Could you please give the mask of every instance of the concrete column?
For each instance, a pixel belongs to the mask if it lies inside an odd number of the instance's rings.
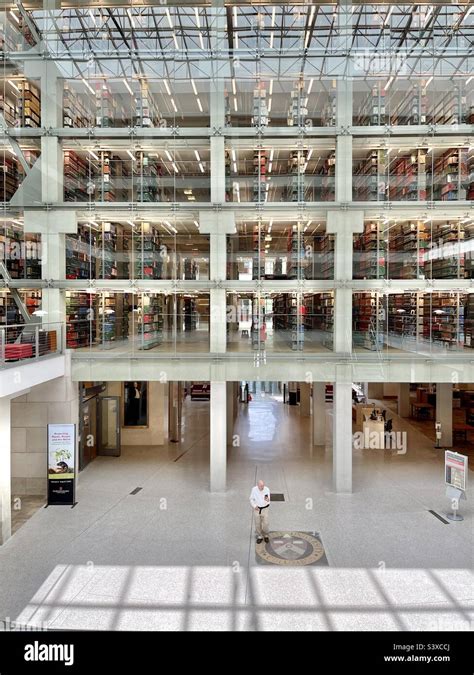
[[[328,212],[327,221],[327,234],[335,234],[335,271],[334,334],[333,338],[334,342],[333,348],[335,352],[343,354],[350,354],[352,350],[352,292],[350,287],[346,287],[347,282],[352,281],[353,239],[353,234],[363,232],[364,211],[341,211]]]
[[[368,384],[368,399],[375,399],[382,400],[384,395],[384,387],[383,382],[373,382]]]
[[[225,202],[225,187],[226,183],[225,168],[225,140],[223,136],[210,137],[211,176],[211,204],[220,204]]]
[[[11,537],[11,407],[9,398],[3,397],[0,400],[0,545],[5,543]]]
[[[326,386],[324,382],[313,382],[313,424],[313,446],[324,446],[326,442],[326,413],[325,390]]]
[[[450,383],[444,383],[440,384],[436,384],[436,421],[441,422],[441,445],[445,447],[452,447],[453,443],[453,385]]]
[[[410,415],[410,383],[399,383],[398,388],[398,415],[403,418],[408,418]]]
[[[227,446],[232,445],[234,425],[234,397],[235,391],[234,382],[226,382],[227,409]]]
[[[201,234],[210,234],[210,278],[217,286],[210,291],[210,352],[215,353],[222,353],[226,351],[227,332],[226,291],[220,287],[222,283],[226,278],[226,236],[235,232],[235,217],[233,212],[224,213],[208,212],[201,211],[199,215],[200,229]]]
[[[304,417],[309,417],[311,414],[311,385],[308,383],[300,382],[300,415]]]
[[[333,411],[333,488],[336,493],[348,493],[352,492],[352,391],[351,382],[334,382],[334,388]]]
[[[182,406],[183,392],[182,382],[175,381],[169,382],[168,395],[168,430],[169,442],[179,443],[181,440]]]
[[[210,492],[226,491],[226,472],[227,458],[226,435],[226,382],[212,381],[211,386],[210,409]]]

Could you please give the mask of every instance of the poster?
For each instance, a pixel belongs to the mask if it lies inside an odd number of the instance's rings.
[[[74,505],[75,462],[76,429],[74,424],[48,424],[48,505],[57,505],[61,504]]]
[[[464,491],[466,490],[466,480],[468,465],[468,457],[452,451],[445,451],[445,480],[446,484]]]

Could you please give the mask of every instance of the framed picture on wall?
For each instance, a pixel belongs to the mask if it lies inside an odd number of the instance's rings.
[[[148,382],[136,382],[123,382],[122,398],[123,404],[122,423],[124,428],[144,428],[148,427],[148,409],[149,405],[148,398]]]

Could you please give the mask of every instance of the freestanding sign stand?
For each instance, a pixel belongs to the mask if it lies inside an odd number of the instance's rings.
[[[466,481],[468,466],[468,457],[455,452],[445,450],[445,482],[447,486],[446,491],[446,495],[451,501],[452,513],[446,513],[447,518],[452,521],[463,521],[464,519],[462,515],[458,513],[459,507],[459,500],[462,499],[466,500]]]
[[[76,424],[48,424],[48,505],[75,505],[75,466],[76,444]]]

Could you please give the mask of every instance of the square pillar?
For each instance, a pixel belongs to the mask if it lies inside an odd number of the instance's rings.
[[[210,492],[226,491],[226,485],[227,445],[226,439],[227,395],[226,386],[226,382],[212,381],[210,384],[211,393],[210,398]]]
[[[11,402],[9,398],[3,397],[0,400],[0,545],[5,543],[11,537]]]
[[[334,382],[334,388],[333,411],[333,490],[337,493],[352,493],[352,453],[353,449],[352,428],[352,386],[350,382]]]
[[[453,385],[450,383],[444,383],[440,384],[436,384],[436,421],[441,422],[441,445],[445,447],[452,447],[453,443]]]
[[[398,415],[403,418],[408,418],[410,415],[410,383],[399,383],[398,388]]]
[[[300,384],[300,415],[303,417],[310,417],[311,413],[311,384],[302,382]]]
[[[326,442],[326,411],[325,392],[326,386],[324,382],[313,382],[313,425],[313,446],[325,446]]]
[[[227,444],[228,446],[232,445],[234,424],[234,414],[235,382],[226,382],[227,408]]]

